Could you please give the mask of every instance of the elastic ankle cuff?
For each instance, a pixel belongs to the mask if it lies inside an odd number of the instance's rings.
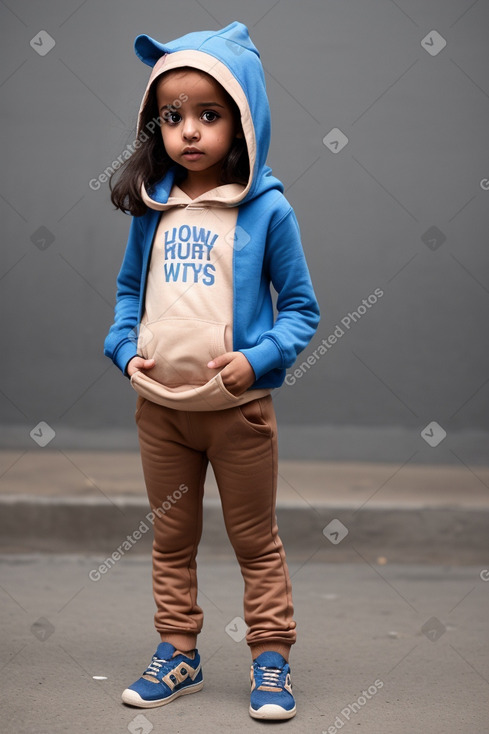
[[[196,648],[197,644],[197,636],[193,634],[171,633],[160,632],[161,641],[170,643],[172,645],[178,650],[184,652],[190,652]]]

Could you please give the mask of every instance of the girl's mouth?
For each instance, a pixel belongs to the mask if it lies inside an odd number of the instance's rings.
[[[203,157],[204,153],[203,152],[195,150],[191,150],[183,153],[183,157],[187,160],[193,161],[195,160],[199,160],[202,155]]]

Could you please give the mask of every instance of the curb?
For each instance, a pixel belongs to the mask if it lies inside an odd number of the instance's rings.
[[[481,507],[378,506],[357,510],[337,504],[289,505],[277,507],[279,529],[289,561],[305,561],[313,557],[315,561],[333,562],[414,563],[440,563],[459,565],[486,563],[489,555],[489,508]],[[122,497],[112,502],[97,498],[41,498],[26,496],[5,496],[0,499],[0,553],[84,553],[110,555],[125,543],[121,553],[151,553],[152,530],[147,502],[143,499]],[[219,500],[207,499],[204,503],[204,528],[198,554],[224,558],[235,557],[226,534]]]

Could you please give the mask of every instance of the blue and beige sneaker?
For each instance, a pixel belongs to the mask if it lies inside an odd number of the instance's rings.
[[[199,653],[195,650],[193,659],[181,654],[172,657],[175,651],[174,646],[169,643],[161,642],[158,647],[149,665],[140,679],[122,692],[122,701],[130,705],[145,708],[155,707],[167,704],[179,696],[196,692],[203,688],[203,679]]]
[[[266,651],[255,659],[251,667],[251,693],[249,713],[254,719],[265,719],[274,720],[289,719],[296,715],[296,707],[291,685],[290,668],[287,662],[278,652]]]

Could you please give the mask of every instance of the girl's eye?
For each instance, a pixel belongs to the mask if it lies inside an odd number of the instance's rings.
[[[181,120],[181,116],[178,112],[166,111],[163,116],[165,121],[170,124],[176,124]]]
[[[213,122],[219,118],[219,116],[215,111],[211,110],[207,110],[202,113],[202,116],[206,122]]]

